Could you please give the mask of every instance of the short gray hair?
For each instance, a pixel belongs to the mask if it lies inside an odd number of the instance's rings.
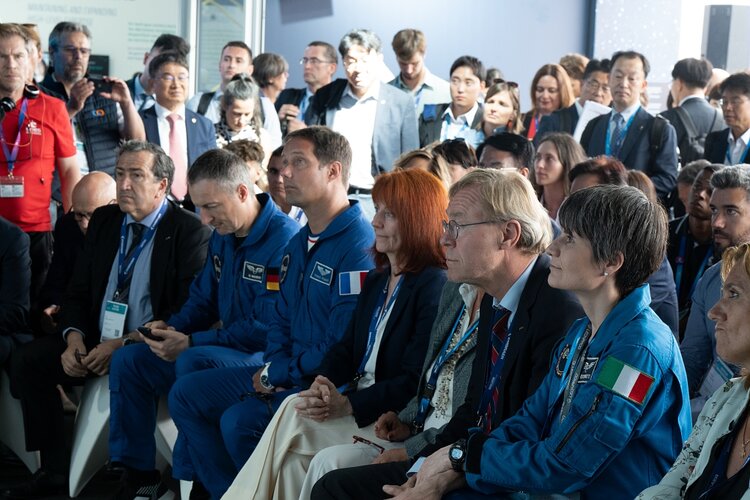
[[[344,59],[349,51],[354,45],[363,47],[366,51],[375,50],[376,53],[380,54],[382,44],[380,39],[373,31],[365,29],[355,29],[348,32],[341,40],[339,46],[339,52]]]
[[[451,199],[461,190],[471,187],[475,187],[479,190],[480,204],[488,219],[499,222],[518,221],[521,228],[521,234],[518,245],[519,249],[535,254],[540,254],[548,247],[552,239],[552,229],[550,219],[545,209],[539,201],[529,180],[516,171],[506,171],[495,169],[478,168],[468,173],[451,186],[449,194]]]
[[[170,192],[174,174],[174,165],[173,161],[164,151],[160,146],[146,141],[135,140],[131,140],[123,143],[119,149],[117,155],[117,162],[123,154],[130,153],[147,152],[152,155],[153,161],[151,168],[152,172],[156,180],[167,179],[168,182],[166,192]]]
[[[245,73],[241,73],[234,76],[225,88],[221,98],[221,103],[222,113],[236,101],[252,100],[254,104],[254,111],[251,123],[257,132],[262,127],[261,112],[260,91],[259,87],[252,77]]]
[[[732,189],[736,188],[745,190],[749,199],[750,197],[750,165],[746,164],[739,164],[732,166],[727,166],[715,172],[711,178],[710,184],[713,189]]]
[[[63,21],[58,23],[53,29],[48,38],[48,47],[50,52],[56,52],[59,47],[60,42],[60,38],[63,34],[81,32],[90,40],[93,38],[90,30],[85,24],[72,22]]]
[[[241,184],[246,186],[252,191],[253,182],[250,177],[250,172],[244,160],[237,154],[221,149],[214,149],[205,152],[197,158],[191,167],[188,172],[188,184],[192,186],[197,183],[204,180],[209,180],[215,182],[228,192],[234,192]]]

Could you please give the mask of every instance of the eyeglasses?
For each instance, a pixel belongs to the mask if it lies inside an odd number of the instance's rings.
[[[519,87],[519,83],[512,81],[508,81],[501,78],[497,78],[492,81],[493,86],[495,84],[504,84],[510,88],[515,89]]]
[[[159,76],[159,79],[165,82],[173,82],[176,80],[180,82],[185,82],[189,80],[189,75],[183,74],[177,75],[177,76],[170,74],[163,74]]]
[[[499,222],[497,221],[487,220],[473,223],[461,224],[458,223],[454,220],[447,221],[442,221],[443,232],[447,234],[452,240],[457,240],[459,236],[459,229],[467,227],[485,224],[491,224]]]
[[[600,90],[605,93],[610,92],[610,87],[606,84],[601,84],[597,81],[592,79],[593,80],[588,80],[584,83],[594,92],[599,92]]]
[[[90,220],[93,214],[93,212],[79,212],[74,210],[72,213],[73,213],[74,217],[77,222],[80,222],[84,220]]]
[[[750,100],[746,97],[742,96],[738,96],[728,99],[721,98],[719,102],[722,107],[725,108],[731,105],[732,108],[737,108],[741,106]]]
[[[88,48],[81,48],[73,46],[65,46],[61,48],[63,49],[62,50],[70,55],[73,55],[80,54],[84,56],[90,55],[92,49]]]
[[[385,448],[365,438],[358,436],[354,435],[353,438],[353,443],[355,444],[359,442],[360,443],[373,447],[379,451],[379,454],[382,454],[385,450]]]
[[[326,60],[322,60],[315,57],[310,58],[304,57],[300,59],[299,64],[304,66],[304,65],[309,63],[316,66],[321,64],[325,64],[332,63],[332,61]]]

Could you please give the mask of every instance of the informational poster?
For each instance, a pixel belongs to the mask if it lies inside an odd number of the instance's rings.
[[[47,41],[50,32],[59,21],[69,21],[83,23],[89,28],[92,34],[92,54],[109,56],[110,74],[125,79],[130,78],[134,72],[142,70],[144,54],[149,51],[155,39],[162,33],[167,33],[185,36],[188,2],[179,0],[75,0],[18,0],[11,2],[5,2],[0,17],[4,22],[32,23],[37,24],[45,54],[48,49]]]

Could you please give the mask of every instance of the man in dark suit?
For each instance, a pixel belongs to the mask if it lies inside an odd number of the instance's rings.
[[[419,134],[420,146],[424,147],[436,141],[441,141],[458,138],[462,138],[476,149],[485,137],[482,131],[483,107],[479,100],[480,95],[483,90],[486,73],[484,66],[480,60],[471,56],[461,56],[453,62],[450,72],[450,87],[451,103],[425,105],[422,113],[419,117]]]
[[[722,106],[725,123],[729,127],[724,130],[710,133],[706,138],[705,145],[705,158],[713,163],[722,163],[726,165],[733,165],[747,162],[748,151],[750,147],[750,75],[742,72],[731,75],[721,83]]]
[[[164,33],[158,37],[150,50],[144,54],[143,62],[144,66],[143,72],[137,72],[130,79],[125,82],[128,87],[131,96],[137,110],[141,111],[153,106],[155,101],[152,95],[151,86],[151,79],[149,76],[149,64],[154,58],[163,52],[172,51],[180,53],[186,58],[190,50],[190,45],[182,38],[176,35]]]
[[[39,303],[42,310],[42,328],[47,333],[52,333],[56,327],[56,318],[68,284],[73,274],[75,262],[83,249],[84,240],[93,211],[102,206],[116,203],[116,185],[114,179],[104,172],[91,172],[82,178],[74,188],[72,196],[73,205],[71,211],[59,219],[55,225],[52,262],[39,298]]]
[[[609,78],[614,108],[612,112],[593,119],[586,127],[580,141],[589,156],[607,155],[619,158],[627,168],[643,171],[650,177],[660,198],[665,204],[670,194],[675,189],[678,163],[676,136],[674,127],[661,117],[654,117],[640,106],[640,97],[647,89],[647,78],[650,68],[648,61],[644,55],[633,51],[615,52],[611,59],[611,72]]]
[[[580,96],[571,106],[555,111],[551,114],[543,117],[540,122],[538,131],[534,138],[534,143],[538,144],[545,135],[551,132],[563,132],[573,135],[584,106],[587,101],[593,101],[608,107],[612,99],[609,86],[610,63],[608,59],[593,59],[588,62],[584,70]]]
[[[27,331],[27,319],[29,311],[30,301],[29,289],[31,280],[31,263],[29,255],[29,236],[16,226],[0,216],[0,370],[14,351],[22,343],[28,342],[31,338]]]
[[[99,208],[94,213],[87,233],[83,252],[78,260],[61,308],[58,334],[43,337],[22,347],[11,358],[11,390],[22,402],[27,450],[40,450],[42,467],[28,482],[6,492],[6,498],[39,498],[66,491],[67,462],[62,404],[56,387],[59,383],[82,384],[88,376],[107,374],[112,353],[123,345],[123,336],[149,321],[166,319],[179,310],[188,295],[189,286],[204,262],[210,230],[195,217],[166,199],[174,168],[171,159],[157,146],[141,141],[129,141],[119,152],[116,166],[117,204]]]
[[[680,161],[682,166],[703,157],[703,150],[697,150],[695,140],[704,141],[708,133],[725,129],[724,120],[718,110],[707,102],[704,91],[712,75],[712,65],[707,59],[686,58],[677,62],[673,68],[672,73],[671,95],[674,103],[674,107],[661,113],[675,128],[678,146],[680,151]]]
[[[392,170],[394,161],[403,153],[419,147],[416,116],[413,101],[409,95],[379,80],[381,64],[381,41],[373,31],[359,29],[350,31],[342,38],[339,47],[347,78],[336,80],[317,91],[311,105],[312,109],[306,119],[307,125],[324,125],[344,135],[351,145],[353,155],[352,160],[349,192],[350,198],[358,200],[366,217],[371,219],[375,212],[371,196],[371,189],[378,174]]]
[[[331,44],[320,41],[312,41],[306,48],[300,61],[303,71],[303,77],[306,87],[302,88],[288,88],[283,90],[276,99],[275,106],[278,113],[283,135],[306,126],[305,121],[313,97],[317,90],[330,83],[337,69],[338,60],[336,50]]]
[[[449,281],[470,283],[487,291],[481,306],[476,354],[466,399],[431,445],[427,446],[411,458],[425,457],[467,435],[470,427],[493,428],[519,410],[526,398],[533,393],[549,370],[550,353],[575,319],[583,315],[580,305],[569,292],[553,289],[547,283],[550,259],[543,252],[551,240],[551,227],[546,212],[539,203],[529,182],[517,172],[481,169],[469,173],[452,186],[447,215],[449,219],[442,240],[446,250]],[[382,485],[403,483],[410,462],[396,462],[340,470],[329,473],[316,484],[312,494],[312,499],[347,498],[382,498]]]
[[[216,148],[216,131],[211,121],[185,107],[189,77],[188,62],[179,52],[164,52],[152,60],[149,67],[156,102],[154,106],[140,112],[146,133],[147,141],[161,146],[174,162],[174,179],[171,186],[170,195],[179,202],[183,202],[187,193],[187,170],[197,157],[206,151]]]

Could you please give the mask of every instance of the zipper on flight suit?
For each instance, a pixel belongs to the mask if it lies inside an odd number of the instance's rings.
[[[596,410],[601,400],[603,393],[600,392],[595,398],[592,405],[586,414],[576,421],[572,427],[567,432],[563,439],[556,448],[555,453],[559,453],[581,424],[593,414]]]

